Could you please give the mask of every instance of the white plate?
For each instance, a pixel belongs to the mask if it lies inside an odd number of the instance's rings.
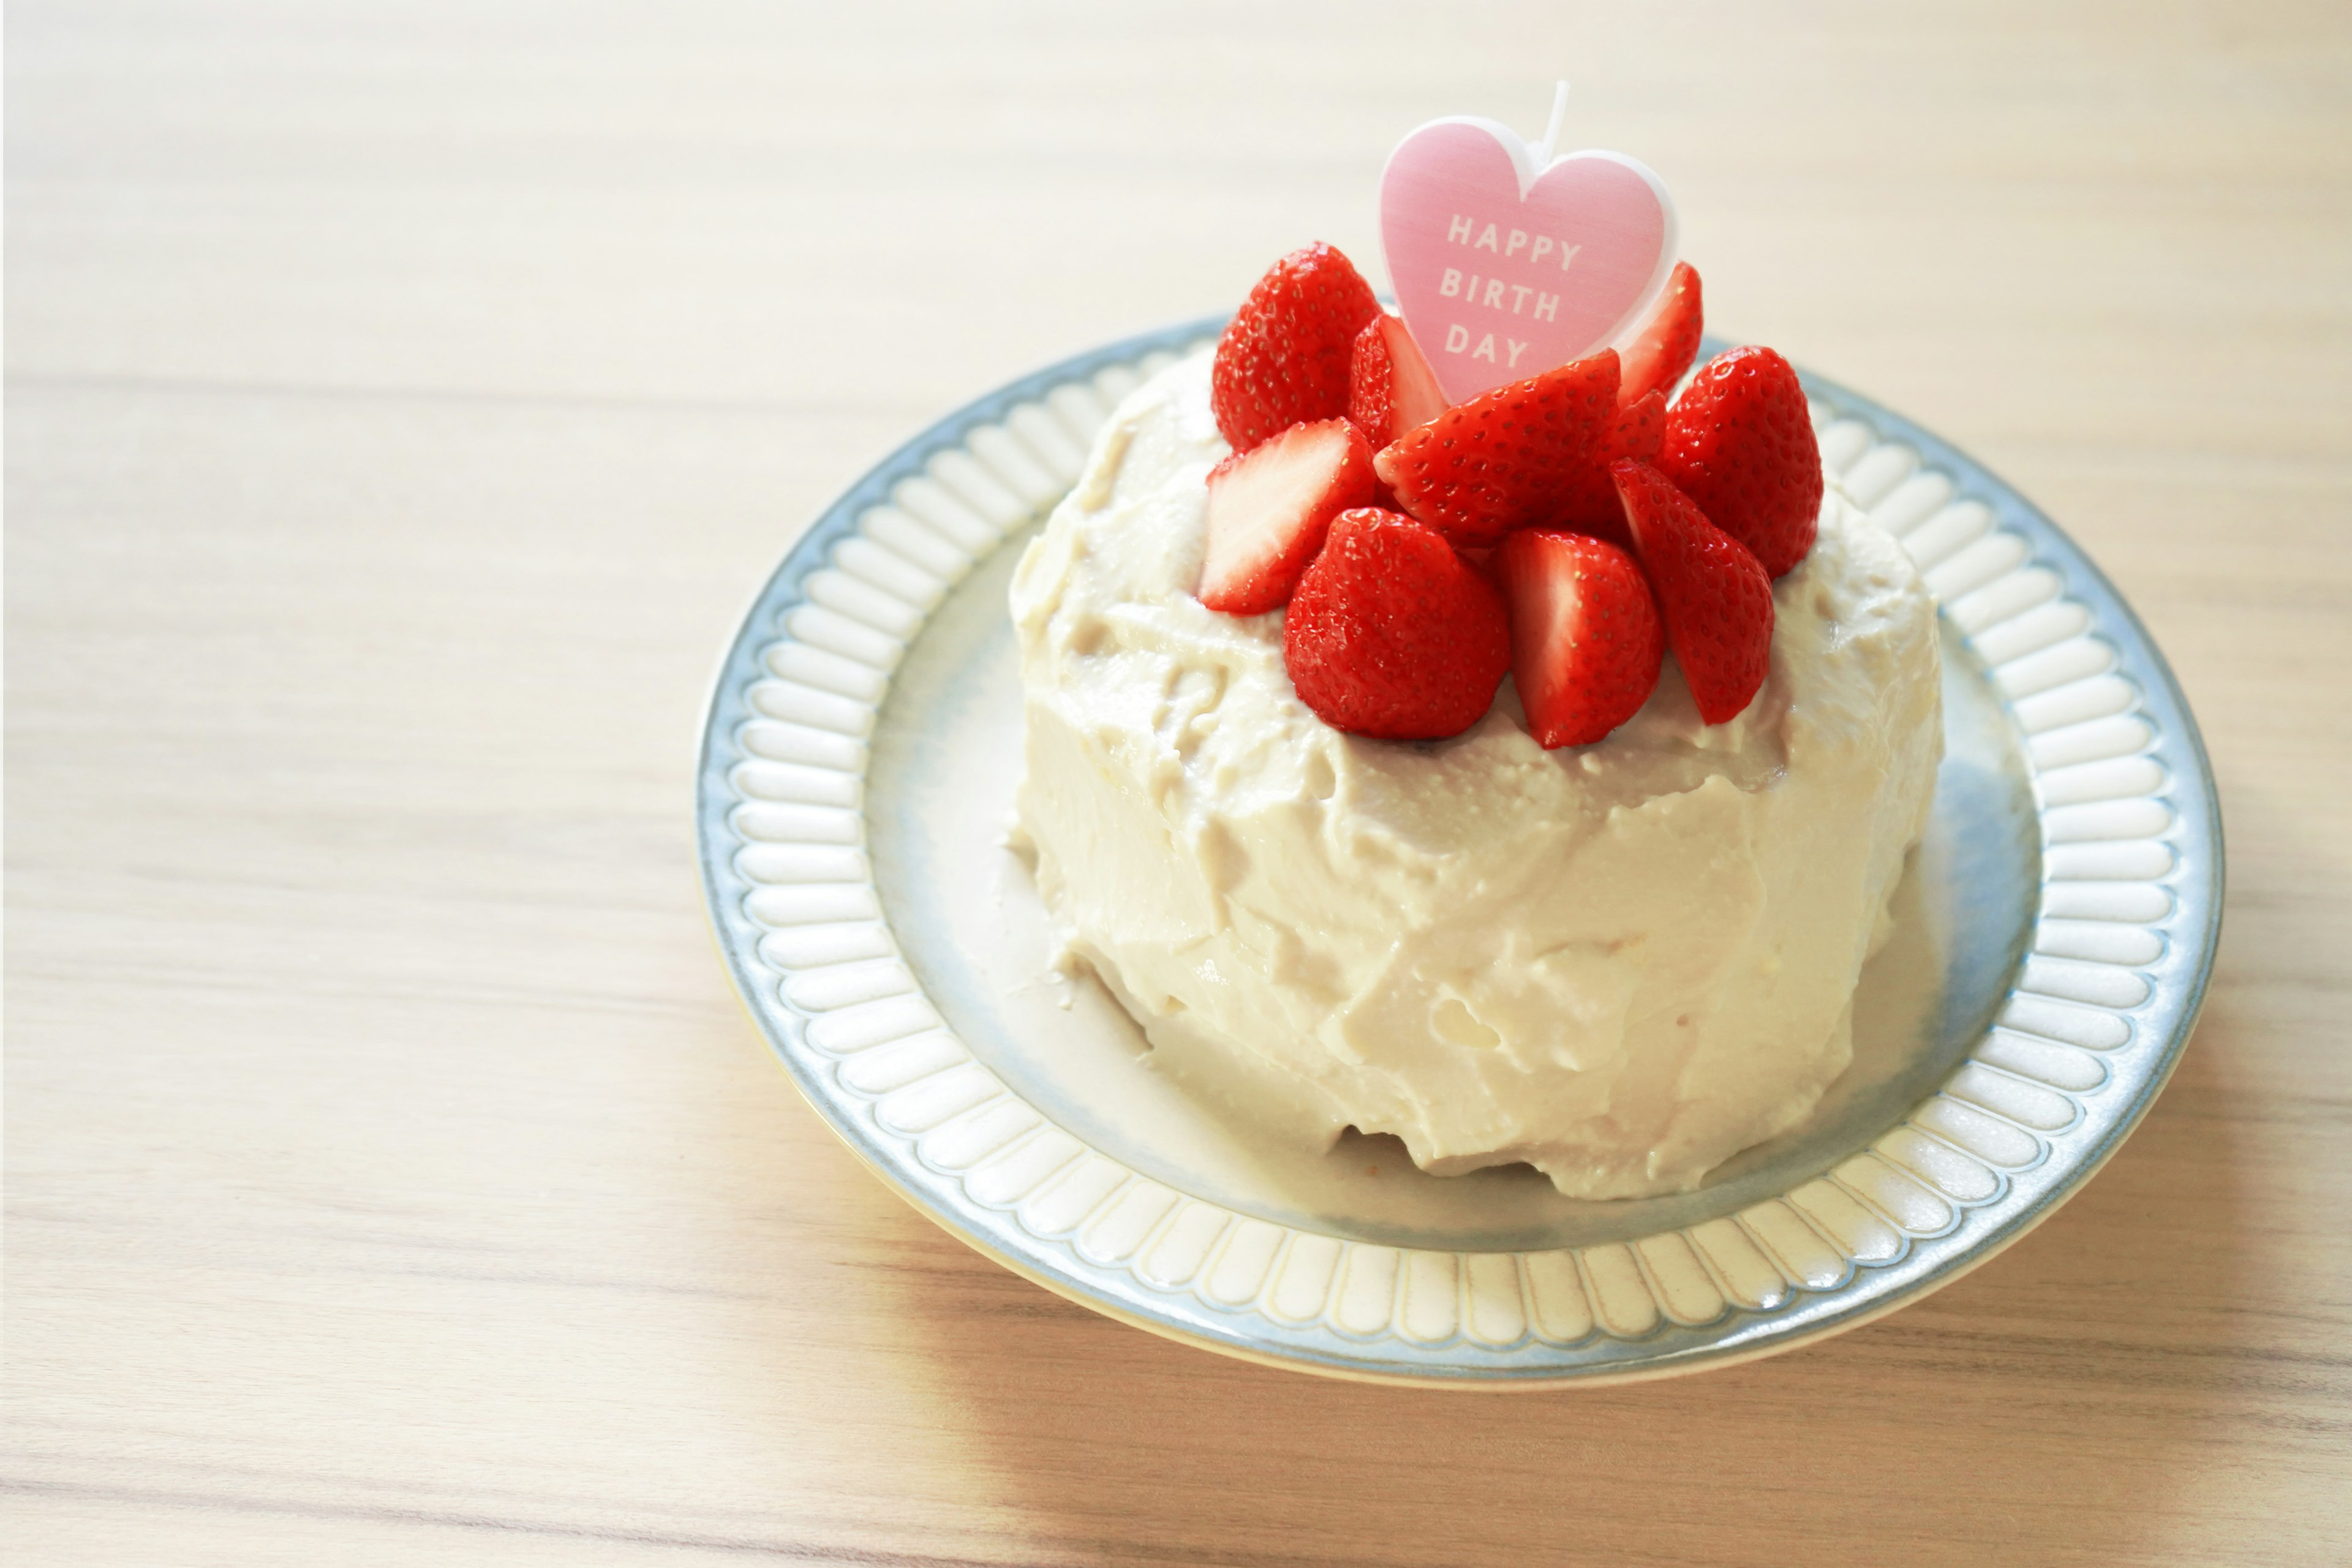
[[[1337,1375],[1425,1384],[1521,1386],[1661,1375],[1769,1352],[1868,1320],[1958,1276],[2043,1219],[2113,1152],[2160,1089],[2192,1027],[2218,937],[2222,849],[2211,779],[2191,717],[2158,653],[2103,576],[2026,500],[1942,441],[1837,386],[1805,378],[1835,482],[1905,541],[1942,605],[1948,745],[1930,834],[1898,898],[1898,938],[1867,970],[1856,1004],[1857,1065],[1805,1127],[1728,1163],[1696,1194],[1607,1204],[1569,1200],[1525,1167],[1441,1180],[1420,1174],[1391,1140],[1348,1139],[1328,1156],[1290,1152],[1212,1115],[1152,1070],[1139,1030],[1092,981],[1066,988],[1048,976],[1042,912],[1021,864],[1001,846],[1019,768],[1020,700],[1004,591],[1020,542],[1075,479],[1097,426],[1139,375],[1214,335],[1216,321],[1148,334],[1065,362],[985,397],[915,437],[828,509],[785,559],[739,631],[710,703],[698,785],[701,858],[710,915],[740,993],[804,1096],[887,1183],[950,1230],[1035,1281],[1127,1321],[1221,1352]]]

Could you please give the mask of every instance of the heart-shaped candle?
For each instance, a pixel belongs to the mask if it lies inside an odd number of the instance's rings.
[[[1676,257],[1677,224],[1671,198],[1659,177],[1639,162],[1616,153],[1587,150],[1552,160],[1549,137],[1540,154],[1507,127],[1480,118],[1448,118],[1427,123],[1407,136],[1390,156],[1381,186],[1381,231],[1391,284],[1407,324],[1453,403],[1578,359],[1610,344],[1641,318],[1664,288]]]

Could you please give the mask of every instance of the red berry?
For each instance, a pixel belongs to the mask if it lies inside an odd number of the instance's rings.
[[[1306,572],[1290,603],[1285,625],[1285,661],[1299,698],[1329,726],[1350,733],[1391,740],[1437,739],[1459,734],[1486,712],[1512,657],[1505,601],[1496,587],[1458,556],[1441,533],[1407,517],[1370,508],[1344,512],[1332,521],[1324,549]]]
[[[1402,319],[1383,312],[1359,333],[1353,352],[1349,416],[1375,449],[1444,413],[1449,405],[1431,368]]]
[[[1350,423],[1338,419],[1297,425],[1248,451],[1226,457],[1207,477],[1204,565],[1198,597],[1210,609],[1244,616],[1276,610],[1288,602],[1300,576],[1321,548],[1330,521],[1339,513],[1370,502],[1373,488],[1370,447]]]
[[[1768,347],[1736,348],[1705,364],[1670,411],[1657,467],[1717,526],[1748,547],[1774,579],[1803,561],[1814,540],[1825,485],[1818,447],[1801,385],[1787,361]]]
[[[1634,560],[1616,545],[1577,532],[1529,529],[1509,534],[1498,552],[1509,605],[1515,683],[1535,739],[1547,749],[1599,742],[1640,710],[1656,685],[1664,652],[1664,636],[1650,586]]]
[[[1375,472],[1394,489],[1405,510],[1462,545],[1491,544],[1513,528],[1548,522],[1570,478],[1592,454],[1616,416],[1618,365],[1613,349],[1486,393],[1399,437],[1375,456]]]
[[[1747,546],[1713,525],[1695,502],[1648,464],[1628,460],[1612,467],[1639,557],[1658,601],[1666,636],[1706,724],[1725,723],[1745,710],[1767,675],[1775,613],[1770,579]]]
[[[1362,328],[1381,311],[1370,289],[1342,253],[1318,241],[1282,258],[1259,279],[1219,341],[1213,369],[1212,407],[1219,429],[1234,452],[1244,452],[1296,424],[1348,416],[1353,346]]]
[[[1659,301],[1622,353],[1622,380],[1620,401],[1629,405],[1653,391],[1667,393],[1696,360],[1704,330],[1700,276],[1685,262],[1676,263]]]
[[[1664,437],[1667,405],[1663,394],[1654,392],[1621,409],[1591,457],[1577,466],[1563,484],[1554,514],[1547,520],[1546,526],[1577,531],[1630,550],[1633,542],[1609,466],[1624,458],[1654,463]]]

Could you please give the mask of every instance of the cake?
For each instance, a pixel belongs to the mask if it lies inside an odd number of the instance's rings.
[[[1293,670],[1311,576],[1339,552],[1322,542],[1390,514],[1345,509],[1314,531],[1317,554],[1292,608],[1227,614],[1203,603],[1213,476],[1232,471],[1209,354],[1175,363],[1127,397],[1098,437],[1079,482],[1025,551],[1010,591],[1024,700],[1025,774],[1015,804],[1061,952],[1091,969],[1144,1030],[1158,1064],[1272,1136],[1327,1147],[1348,1129],[1400,1138],[1419,1167],[1439,1176],[1524,1161],[1576,1198],[1631,1197],[1689,1189],[1731,1154],[1800,1122],[1850,1061],[1852,998],[1864,963],[1888,935],[1888,901],[1926,826],[1942,739],[1935,606],[1900,545],[1826,486],[1805,526],[1810,546],[1773,581],[1739,545],[1744,571],[1769,594],[1748,693],[1727,719],[1690,627],[1662,587],[1669,644],[1603,736],[1571,744],[1528,715],[1524,595],[1516,680],[1505,680],[1456,734],[1405,741],[1337,727]],[[1580,534],[1565,542],[1640,562],[1663,583],[1660,547],[1592,546]],[[1503,562],[1440,530],[1482,583]]]

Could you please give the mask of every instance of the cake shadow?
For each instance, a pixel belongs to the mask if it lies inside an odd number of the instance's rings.
[[[1485,1395],[1347,1383],[1233,1360],[1126,1327],[1022,1280],[919,1217],[846,1157],[802,1157],[803,1184],[788,1204],[730,1181],[724,1202],[757,1204],[743,1223],[773,1233],[777,1269],[802,1276],[815,1247],[827,1278],[814,1340],[808,1281],[731,1300],[722,1351],[749,1386],[770,1389],[768,1430],[745,1436],[782,1473],[843,1399],[869,1405],[923,1469],[876,1475],[876,1487],[919,1489],[901,1509],[880,1492],[843,1499],[881,1545],[989,1562],[1438,1564],[1559,1561],[1758,1563],[1888,1554],[1928,1564],[2003,1560],[2108,1562],[2144,1560],[2160,1541],[2210,1537],[2195,1479],[2209,1472],[2217,1436],[2261,1417],[2301,1368],[2254,1353],[2281,1287],[2254,1265],[2249,1175],[2268,1158],[2249,1136],[2272,1012],[2225,945],[2204,1018],[2170,1086],[2109,1164],[2042,1226],[1945,1289],[1853,1331],[1752,1363],[1649,1384]],[[774,1138],[775,1096],[714,1105],[730,1142],[756,1149]],[[827,1144],[812,1118],[794,1141]]]
[[[2135,1138],[2076,1200],[2008,1251],[1937,1294],[1866,1327],[1760,1361],[1650,1384],[1485,1395],[1343,1382],[1232,1360],[1120,1325],[1003,1275],[1003,1293],[1027,1292],[1026,1310],[995,1314],[984,1339],[914,1290],[900,1300],[909,1332],[926,1337],[957,1442],[991,1509],[1019,1518],[1024,1551],[1120,1563],[1487,1563],[1559,1560],[1782,1563],[1828,1545],[1898,1538],[1910,1563],[1981,1563],[1976,1541],[1917,1533],[1910,1519],[1952,1520],[1956,1492],[2006,1516],[2001,1538],[2036,1542],[2035,1560],[2122,1560],[2179,1511],[2178,1470],[2244,1393],[2231,1359],[2229,1302],[2244,1296],[2226,1006]]]

